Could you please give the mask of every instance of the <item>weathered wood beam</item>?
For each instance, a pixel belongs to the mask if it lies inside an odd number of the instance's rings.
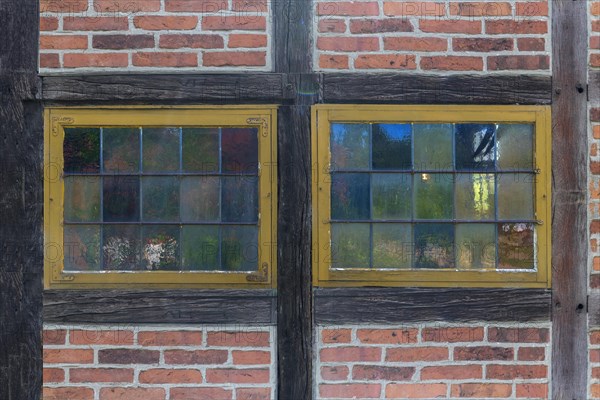
[[[588,92],[589,101],[596,104],[600,103],[600,70],[589,70],[588,84],[588,88],[589,94]]]

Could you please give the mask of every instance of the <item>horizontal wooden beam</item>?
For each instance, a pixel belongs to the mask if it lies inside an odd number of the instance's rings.
[[[550,321],[551,291],[543,289],[480,289],[450,288],[336,288],[334,289],[315,289],[315,319],[318,324],[374,323],[372,324],[431,322],[472,322],[476,321],[509,322]]]
[[[109,290],[52,290],[44,292],[44,323],[109,323],[142,324],[146,323],[195,324],[275,324],[275,296],[272,290],[159,290],[137,291]]]
[[[589,101],[593,103],[600,103],[600,71],[596,70],[590,70],[588,80],[588,91]]]

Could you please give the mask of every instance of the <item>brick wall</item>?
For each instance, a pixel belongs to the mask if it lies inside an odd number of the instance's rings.
[[[190,400],[207,399],[230,400],[270,400],[275,398],[275,329],[251,327],[162,327],[46,326],[44,332],[44,400]]]
[[[550,73],[551,67],[550,61],[549,6],[547,0],[537,1],[472,2],[444,1],[410,1],[376,0],[354,1],[317,0],[314,32],[318,32],[316,40],[315,59],[320,70],[419,70],[425,72],[523,72]]]
[[[332,399],[451,398],[508,398],[547,399],[551,350],[550,345],[550,323],[538,325],[451,325],[429,324],[418,326],[398,326],[384,327],[362,326],[324,326],[318,328],[315,391],[318,399]]]
[[[42,73],[62,71],[123,70],[194,70],[200,68],[208,70],[234,69],[255,70],[270,70],[269,37],[267,33],[270,28],[267,0],[41,0],[40,68]]]

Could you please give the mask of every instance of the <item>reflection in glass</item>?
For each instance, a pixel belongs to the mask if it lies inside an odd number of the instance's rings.
[[[142,261],[143,269],[148,270],[179,270],[179,227],[175,225],[148,225],[142,227]]]
[[[331,224],[331,268],[370,268],[370,228],[369,224],[356,224],[352,223],[338,224]]]
[[[502,124],[498,126],[497,137],[497,167],[502,170],[521,169],[533,169],[533,138],[534,124]]]
[[[143,168],[144,172],[162,172],[175,171],[179,170],[179,142],[180,128],[143,128]]]
[[[414,198],[415,212],[416,219],[453,219],[453,175],[449,174],[435,174],[421,173],[414,175],[414,188],[415,194]]]
[[[471,169],[484,170],[493,170],[495,158],[495,147],[496,125],[490,124],[455,124],[455,138],[456,170],[467,170]]]
[[[256,173],[258,170],[258,130],[255,128],[222,128],[222,135],[221,143],[222,153],[222,172],[251,173]]]
[[[534,218],[533,205],[534,197],[533,199],[535,175],[531,174],[498,174],[497,179],[498,203],[498,219],[525,219],[529,220]]]
[[[182,132],[183,144],[182,152],[183,162],[183,170],[187,172],[215,172],[219,171],[219,128],[183,128]]]
[[[140,214],[139,207],[140,203],[139,194],[139,177],[135,176],[105,176],[103,179],[103,220],[106,222],[128,222],[139,221]]]
[[[369,175],[360,173],[337,173],[332,175],[331,204],[331,219],[344,219],[357,220],[370,218],[370,190]]]
[[[498,269],[533,269],[535,264],[534,243],[534,228],[533,224],[520,223],[512,224],[498,224]]]
[[[100,268],[100,227],[91,225],[65,225],[64,230],[64,271],[98,271]]]
[[[372,164],[373,169],[411,169],[412,165],[411,134],[411,124],[374,124],[372,127]]]
[[[412,237],[410,224],[393,224],[373,224],[373,268],[410,268],[412,260]]]
[[[64,128],[65,134],[63,145],[64,170],[65,174],[70,172],[77,173],[98,173],[100,170],[100,128]]]
[[[104,172],[112,172],[116,173],[127,172],[139,172],[140,150],[140,130],[137,128],[103,128],[102,137],[103,135],[103,164]]]
[[[395,219],[410,219],[412,208],[412,179],[410,174],[395,174],[389,173],[387,174],[373,174],[371,183],[372,187],[373,219],[382,219],[386,220]]]
[[[182,227],[182,269],[192,271],[196,270],[207,271],[220,270],[220,259],[219,226],[215,225],[188,225]]]
[[[457,219],[478,220],[487,220],[494,219],[495,215],[495,194],[494,175],[490,174],[456,174],[456,184],[455,195],[456,199],[455,206]]]
[[[371,126],[368,124],[351,124],[333,123],[331,126],[331,170],[352,169],[369,169],[370,165],[370,134]]]
[[[141,270],[140,259],[141,244],[140,229],[139,225],[105,225],[103,229],[103,253],[104,269],[109,270],[134,271]]]
[[[452,124],[413,124],[414,156],[414,168],[418,170],[451,170],[453,166],[452,135]]]
[[[460,269],[494,269],[496,261],[496,239],[495,224],[456,224],[456,237],[457,267]]]
[[[219,177],[203,176],[189,176],[181,178],[181,221],[186,222],[218,221],[220,212],[220,181]]]
[[[415,240],[415,268],[440,269],[438,268],[452,269],[455,267],[454,254],[454,226],[451,224],[414,224]]]
[[[142,203],[143,217],[143,221],[153,221],[174,222],[179,220],[179,183],[177,177],[143,177],[142,181],[143,205]]]
[[[258,271],[258,228],[255,226],[232,226],[228,225],[221,227],[222,233],[221,254],[222,266],[222,270],[227,271]]]
[[[222,222],[258,222],[258,180],[256,177],[242,176],[236,176],[234,177],[226,177],[222,178]]]
[[[100,178],[92,176],[73,176],[64,178],[64,217],[65,221],[76,222],[99,221],[100,217]]]

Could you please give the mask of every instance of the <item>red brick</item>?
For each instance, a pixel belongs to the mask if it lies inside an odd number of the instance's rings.
[[[600,367],[594,367],[593,369],[592,367],[592,371],[591,375],[593,379],[600,379]]]
[[[600,384],[592,384],[590,388],[590,393],[593,398],[600,398]]]
[[[379,8],[377,2],[328,2],[318,3],[317,8],[317,14],[321,16],[377,16],[379,13]]]
[[[595,363],[599,363],[600,361],[600,349],[591,349],[593,350],[589,350],[589,354],[590,362]]]
[[[600,330],[598,330],[590,332],[590,343],[593,344],[600,344]]]
[[[600,68],[600,54],[591,54],[590,56],[590,60],[589,65],[592,67],[596,68]]]
[[[369,381],[376,380],[399,381],[405,381],[411,379],[415,372],[415,368],[411,367],[396,367],[373,365],[354,365],[352,372],[352,380],[364,380]]]
[[[592,3],[591,10],[591,15],[598,16],[600,16],[600,2],[599,2],[595,1],[597,2]]]
[[[224,41],[222,36],[218,35],[192,34],[167,34],[165,35],[161,35],[159,41],[159,47],[173,49],[182,48],[205,48],[209,49],[218,48],[224,48]]]
[[[269,332],[259,331],[239,331],[235,332],[227,331],[219,331],[215,332],[209,332],[208,335],[207,342],[208,346],[231,347],[268,347],[270,342],[270,337]]]
[[[258,48],[267,46],[267,36],[259,34],[229,34],[228,47],[231,48]]]
[[[390,16],[404,16],[425,17],[423,16],[437,17],[444,16],[446,12],[445,4],[440,2],[424,1],[386,1],[384,4],[384,14]]]
[[[63,25],[63,29],[66,31],[105,31],[128,30],[128,21],[127,17],[70,17],[64,18]]]
[[[127,54],[121,53],[104,53],[102,54],[64,54],[64,67],[67,68],[92,67],[128,67],[128,58]]]
[[[164,353],[164,359],[167,364],[221,364],[226,362],[228,357],[227,351],[223,350],[197,350],[193,351],[181,350],[166,350]]]
[[[510,3],[504,2],[455,2],[450,4],[450,15],[453,15],[469,17],[487,17],[510,16],[512,15],[512,7]],[[456,21],[456,23],[462,23],[462,21]]]
[[[457,347],[454,351],[454,360],[475,360],[479,361],[488,360],[514,360],[514,352],[513,348],[481,346],[475,347]]]
[[[424,367],[421,371],[421,380],[453,379],[478,379],[482,378],[482,366],[478,365],[447,365],[443,366],[434,366]]]
[[[183,346],[202,345],[202,332],[196,331],[147,331],[138,333],[138,344],[144,346]]]
[[[67,331],[63,329],[52,329],[48,330],[43,330],[43,345],[64,345],[66,340],[66,335]]]
[[[399,18],[390,18],[386,19],[365,19],[359,20],[353,19],[350,23],[350,32],[356,34],[380,33],[389,32],[411,32],[414,30],[412,24],[407,19]]]
[[[127,330],[102,330],[71,330],[69,340],[70,344],[77,345],[133,345],[133,331]]]
[[[203,58],[203,66],[216,66],[220,67],[229,66],[262,66],[266,65],[266,52],[262,51],[252,52],[216,52],[204,53]]]
[[[98,358],[100,363],[109,364],[154,364],[159,362],[159,351],[134,349],[103,349],[98,351]]]
[[[595,161],[591,161],[590,164],[590,169],[591,173],[596,175],[600,174],[600,162]],[[597,233],[600,229],[600,222],[599,222],[595,220],[593,221],[592,222],[591,229],[593,229],[594,230],[590,232],[593,233]]]
[[[592,21],[592,31],[595,32],[600,32],[600,20],[596,21]]]
[[[413,343],[417,343],[418,330],[416,329],[359,329],[357,332],[357,337],[362,343],[379,344],[392,344]]]
[[[462,384],[458,384],[452,385],[452,396],[471,398],[497,398],[510,397],[512,393],[512,384],[483,383],[464,383]]]
[[[133,54],[133,65],[143,67],[193,67],[197,66],[197,55],[193,53],[161,53],[139,52]]]
[[[594,139],[600,139],[600,125],[598,125],[593,127],[593,135]]]
[[[40,0],[40,10],[42,14],[47,13],[73,13],[86,11],[88,8],[88,0],[61,0],[63,1],[55,0]]]
[[[210,13],[228,9],[228,0],[165,0],[165,11],[170,12]]]
[[[198,17],[194,16],[136,16],[134,19],[134,24],[136,28],[148,30],[190,30],[196,28],[198,21]]]
[[[170,391],[170,400],[200,400],[198,399],[207,400],[231,400],[233,392],[231,390],[218,387],[200,387],[196,388],[192,387],[186,387],[184,388],[172,388]]]
[[[381,361],[382,348],[366,347],[336,347],[334,348],[326,348],[320,350],[320,358],[322,362],[338,362],[361,361]]]
[[[72,368],[70,371],[70,382],[82,383],[105,382],[109,383],[114,382],[133,382],[134,370],[132,369],[110,368]]]
[[[161,388],[100,388],[100,400],[165,400],[165,390]]]
[[[385,392],[386,398],[400,398],[404,399],[409,398],[409,399],[416,398],[426,399],[439,398],[446,398],[447,390],[447,386],[442,383],[437,383],[427,384],[419,383],[417,384],[387,384]]]
[[[43,349],[43,359],[45,364],[61,363],[78,364],[85,364],[92,363],[94,358],[94,354],[93,350],[89,349]]]
[[[43,31],[53,31],[57,29],[58,27],[58,19],[54,17],[40,17],[40,30]]]
[[[324,329],[321,333],[321,339],[323,343],[349,343],[351,340],[351,329]]]
[[[60,68],[60,62],[59,55],[57,54],[43,54],[43,53],[39,55],[39,59],[40,67],[43,68]]]
[[[600,49],[600,36],[592,36],[590,39],[590,48],[593,49]]]
[[[387,348],[385,361],[398,362],[434,361],[439,361],[448,360],[449,357],[448,348],[444,347],[409,347],[405,348]]]
[[[590,111],[590,120],[596,122],[600,122],[600,108],[592,108]]]
[[[522,384],[516,384],[516,394],[517,398],[521,398],[534,399],[534,398],[541,399],[548,399],[548,384],[530,383],[526,383]]]
[[[232,11],[238,11],[250,13],[268,13],[268,3],[267,5],[268,0],[233,0],[232,7]]]
[[[590,288],[595,289],[600,289],[600,274],[596,274],[598,275],[591,275],[590,278]]]
[[[40,49],[87,49],[88,45],[88,40],[87,36],[79,35],[55,35],[51,36],[45,35],[40,36]]]
[[[416,69],[415,56],[413,55],[385,55],[371,54],[369,55],[359,55],[354,63],[355,68],[360,69]]]
[[[209,383],[251,383],[255,384],[268,383],[270,382],[270,373],[269,369],[208,369],[206,372],[206,381]]]
[[[548,16],[548,12],[549,10],[548,5],[548,1],[539,1],[535,2],[517,2],[516,15],[519,16],[531,17],[540,16]]]
[[[236,391],[236,400],[271,400],[271,388],[237,388]]]
[[[491,34],[545,34],[548,30],[548,25],[546,21],[513,20],[507,19],[504,20],[486,21],[486,33]]]
[[[271,360],[271,356],[270,352],[266,351],[239,351],[236,350],[232,351],[233,363],[236,365],[255,365],[270,364]]]
[[[491,342],[525,343],[547,343],[549,340],[549,330],[546,328],[506,328],[490,327],[488,330],[488,340]]]
[[[341,33],[346,32],[347,26],[344,20],[336,19],[321,19],[318,24],[318,32],[328,32]]]
[[[349,384],[321,384],[319,387],[319,393],[322,398],[349,398],[353,399],[376,398],[380,398],[381,384],[354,383]]]
[[[486,369],[486,378],[497,379],[538,379],[547,378],[547,365],[488,365]]]
[[[139,379],[139,383],[156,384],[165,384],[169,383],[180,384],[188,384],[203,383],[202,374],[199,370],[187,369],[151,369],[140,372]]]
[[[476,34],[481,33],[482,29],[481,21],[466,21],[436,20],[419,20],[419,26],[422,31],[428,33],[455,33]]]
[[[64,382],[65,378],[65,374],[63,369],[57,368],[44,368],[43,371],[43,383],[59,383]]]
[[[466,52],[470,51],[475,52],[485,52],[508,51],[513,49],[513,39],[509,38],[496,39],[484,38],[454,38],[452,41],[454,51]]]
[[[523,347],[518,350],[518,360],[523,361],[543,361],[545,358],[545,348],[541,347]]]
[[[241,16],[205,16],[202,20],[202,28],[205,30],[266,30],[266,18],[262,16],[248,15]]]
[[[517,44],[519,51],[545,51],[545,38],[517,38]]]
[[[590,233],[595,234],[600,233],[600,220],[592,220],[590,226]],[[600,173],[600,163],[596,162],[592,163],[590,163],[590,168],[592,172],[592,173],[596,174]]]
[[[317,40],[317,46],[319,50],[342,51],[354,52],[359,51],[375,51],[379,50],[379,40],[375,37],[319,37]]]
[[[160,0],[94,0],[94,10],[98,12],[119,12],[128,14],[140,12],[155,12],[160,10]]]
[[[319,64],[320,68],[333,69],[349,69],[349,60],[348,56],[340,55],[320,55],[319,60]]]
[[[437,51],[447,51],[447,40],[440,38],[410,37],[384,37],[384,46],[385,50],[414,51],[422,52]]]
[[[321,369],[321,375],[322,379],[332,381],[347,380],[349,373],[349,368],[346,366],[322,366]]]
[[[443,342],[465,342],[482,341],[484,334],[483,328],[479,327],[474,328],[462,327],[445,327],[443,328],[424,328],[422,331],[422,338],[424,341]]]
[[[130,49],[153,48],[155,44],[154,37],[153,35],[143,35],[124,34],[120,35],[94,35],[92,39],[92,48],[117,50]]]
[[[94,393],[93,389],[89,388],[81,387],[64,387],[56,388],[44,387],[42,396],[43,400],[94,400]]]
[[[545,55],[535,56],[530,56],[520,55],[518,56],[492,56],[488,58],[488,69],[493,70],[545,70],[550,68],[549,57]]]

